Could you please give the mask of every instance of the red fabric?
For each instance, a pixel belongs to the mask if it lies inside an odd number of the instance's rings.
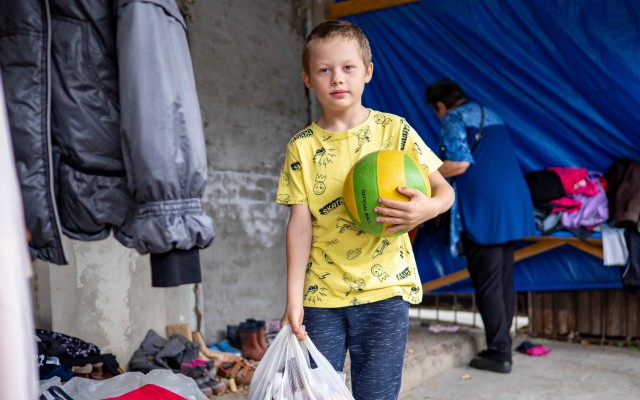
[[[103,399],[104,400],[187,400],[187,399],[159,386],[152,384],[146,384],[146,385],[120,396]]]

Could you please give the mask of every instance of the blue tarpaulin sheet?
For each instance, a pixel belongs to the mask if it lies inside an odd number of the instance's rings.
[[[424,101],[426,86],[446,76],[459,82],[470,98],[486,105],[502,116],[510,132],[524,172],[543,169],[548,166],[575,167],[604,172],[619,158],[640,159],[640,7],[636,0],[522,0],[426,0],[343,18],[359,25],[369,38],[373,53],[374,75],[363,96],[364,106],[404,116],[433,150],[437,148],[440,122]],[[621,287],[619,268],[604,267],[600,259],[566,246],[517,262],[514,278],[516,290],[565,290]],[[415,238],[415,252],[423,282],[463,269],[466,264],[464,259],[454,259],[449,256],[442,238],[422,233]],[[468,280],[447,287],[441,290],[462,292],[471,290]]]

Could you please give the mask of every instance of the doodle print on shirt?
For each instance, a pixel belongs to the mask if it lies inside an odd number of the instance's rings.
[[[288,204],[290,201],[290,196],[287,194],[282,194],[277,196],[277,202],[283,204]]]
[[[313,189],[314,193],[317,195],[321,195],[325,192],[326,188],[325,182],[326,178],[326,175],[316,174],[315,183]]]
[[[395,142],[394,139],[394,137],[390,137],[384,141],[382,145],[382,149],[388,149],[392,148]]]
[[[352,136],[353,135],[357,138],[358,142],[358,147],[355,149],[355,153],[358,153],[364,144],[369,142],[370,140],[369,136],[371,132],[369,126],[366,126],[355,132],[352,132]]]
[[[380,243],[376,248],[373,253],[372,258],[375,258],[383,254],[385,248],[389,246],[390,242],[388,239],[384,238],[380,241]]]
[[[407,255],[411,254],[407,251],[406,251],[404,246],[402,244],[400,247],[400,257],[404,259],[405,257],[405,252]]]
[[[340,243],[340,242],[337,238],[330,241],[325,242],[325,246],[328,247],[334,246]]]
[[[356,296],[350,301],[349,305],[352,306],[365,304],[365,302],[359,301]]]
[[[324,291],[329,290],[325,287],[318,287],[318,285],[310,285],[304,295],[304,299],[309,302],[314,304],[322,302],[323,297],[326,297],[327,295]]]
[[[294,136],[293,137],[289,142],[290,143],[292,143],[299,139],[300,139],[313,136],[313,132],[311,129],[307,129],[305,130],[300,132]]]
[[[397,274],[396,275],[396,279],[399,281],[407,278],[411,276],[411,271],[409,267],[406,267],[405,269]]]
[[[325,260],[328,264],[334,264],[333,260],[331,258],[327,253],[323,251],[324,256]]]
[[[333,160],[336,155],[334,152],[336,150],[332,148],[324,148],[324,147],[315,151],[315,153],[313,157],[313,161],[314,165],[319,165],[325,167],[329,164],[333,163]]]
[[[290,175],[288,171],[281,170],[280,173],[280,177],[282,184],[283,187],[289,187],[290,183]]]
[[[345,292],[345,297],[348,297],[351,293],[353,291],[363,291],[366,285],[364,279],[360,278],[354,281],[352,276],[349,272],[345,272],[343,275],[343,280],[348,286],[348,290],[349,291]]]
[[[361,248],[354,248],[356,249],[351,249],[347,251],[347,259],[352,260],[362,254],[362,252]]]
[[[371,272],[374,277],[378,278],[380,282],[387,280],[385,279],[389,277],[388,273],[384,271],[383,267],[379,264],[375,264],[371,269]]]
[[[296,171],[298,172],[302,170],[301,167],[301,163],[298,161],[294,162],[290,165],[291,170]]]
[[[387,125],[391,122],[391,118],[384,116],[386,115],[380,114],[376,114],[374,117],[374,122],[378,124],[383,126],[383,127]]]
[[[419,296],[420,290],[418,287],[413,287],[410,289],[410,293],[411,299],[413,302],[418,303],[421,301],[421,297]]]
[[[400,150],[404,150],[405,148],[408,137],[410,130],[410,129],[409,125],[405,124],[403,124],[401,136]]]
[[[321,215],[326,215],[342,206],[344,201],[342,196],[333,200],[318,210]]]
[[[356,224],[341,217],[339,217],[336,224],[336,228],[339,228],[339,233],[341,234],[345,232],[347,230],[355,231],[356,232],[356,236],[359,236],[365,233],[364,230],[360,229]]]

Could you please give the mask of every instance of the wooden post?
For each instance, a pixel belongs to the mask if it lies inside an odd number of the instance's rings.
[[[418,1],[419,0],[349,0],[343,2],[328,4],[326,7],[326,15],[327,19],[336,19],[347,16],[373,11],[379,10]]]

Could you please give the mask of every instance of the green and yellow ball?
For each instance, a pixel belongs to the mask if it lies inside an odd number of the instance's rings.
[[[343,198],[348,214],[354,223],[367,233],[380,237],[401,234],[409,230],[403,230],[390,234],[385,231],[390,225],[375,221],[375,217],[381,214],[373,212],[374,208],[379,205],[378,198],[384,198],[408,202],[409,198],[399,193],[396,189],[400,187],[416,188],[431,197],[431,189],[428,177],[423,168],[404,152],[395,150],[380,150],[368,154],[356,162],[352,167],[345,180]]]

